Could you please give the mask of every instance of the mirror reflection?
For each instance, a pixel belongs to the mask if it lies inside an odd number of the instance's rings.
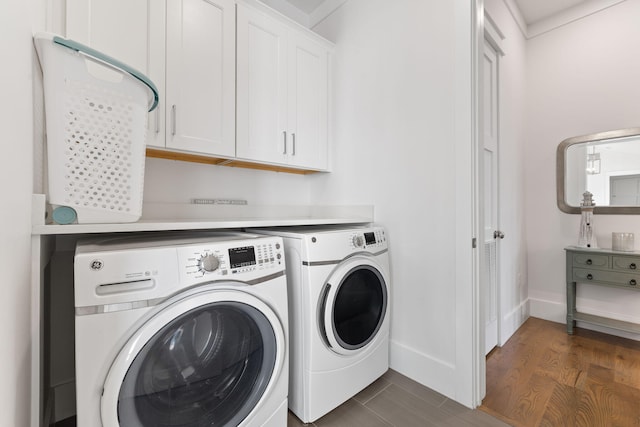
[[[640,213],[640,127],[572,138],[563,141],[558,148],[558,205],[561,210],[570,213],[579,213],[580,202],[585,191],[591,192],[596,205],[596,213]]]

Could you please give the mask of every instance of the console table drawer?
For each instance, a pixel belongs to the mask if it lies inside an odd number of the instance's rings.
[[[595,254],[591,254],[575,253],[573,256],[573,265],[576,267],[606,268],[610,267],[609,266],[609,257],[605,255]]]
[[[614,271],[590,270],[592,269],[573,268],[573,280],[577,282],[587,283],[592,282],[598,282],[598,284],[608,283],[615,286],[622,286],[640,290],[640,273],[638,274],[625,273]]]
[[[638,271],[640,274],[640,258],[636,257],[622,256],[613,256],[612,259],[613,264],[612,267],[614,270],[633,271]]]

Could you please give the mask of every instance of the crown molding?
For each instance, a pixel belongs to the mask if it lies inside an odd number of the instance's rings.
[[[309,16],[304,12],[285,0],[257,0],[274,10],[303,26],[310,29],[309,20]]]
[[[623,2],[627,0],[592,0],[572,7],[552,16],[529,25],[527,31],[527,38],[530,39],[541,35],[553,30],[604,10]]]
[[[520,9],[514,0],[502,0],[516,23],[522,34],[526,38],[528,38],[528,26],[521,13]]]
[[[515,0],[503,0],[503,1],[523,35],[527,39],[531,39],[566,25],[609,8],[627,0],[590,0],[567,9],[554,15],[531,24],[527,24]]]
[[[349,0],[325,0],[316,10],[309,15],[309,28],[313,28],[325,19],[344,4]]]

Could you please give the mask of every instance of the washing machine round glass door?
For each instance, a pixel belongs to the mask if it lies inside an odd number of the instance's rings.
[[[354,257],[342,262],[334,271],[325,284],[321,297],[319,315],[319,324],[327,343],[334,352],[347,355],[360,351],[375,339],[386,318],[388,303],[388,285],[380,267],[368,257]]]
[[[282,369],[284,357],[284,331],[275,313],[265,304],[253,296],[240,292],[212,290],[176,300],[160,310],[139,328],[128,341],[115,360],[106,379],[101,408],[104,426],[150,427],[189,426],[237,426],[258,407]]]

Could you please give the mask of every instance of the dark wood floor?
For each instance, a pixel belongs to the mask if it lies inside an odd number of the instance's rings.
[[[533,318],[529,318],[525,323],[503,347],[495,349],[487,358],[487,394],[480,409],[516,427],[558,426],[589,427],[619,426],[623,427],[640,426],[640,342],[629,340],[578,328],[573,336],[567,335],[565,325]]]

